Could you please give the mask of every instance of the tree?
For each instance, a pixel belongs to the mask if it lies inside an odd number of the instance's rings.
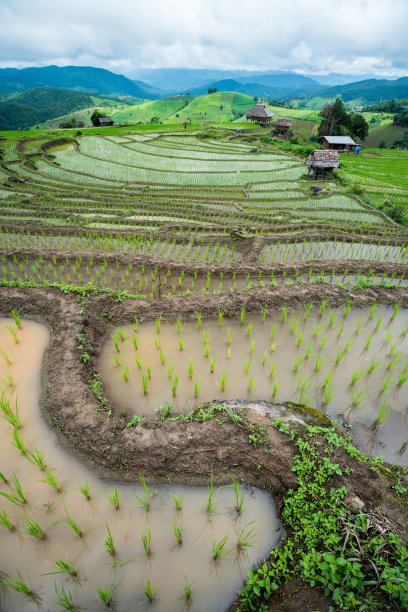
[[[99,126],[99,118],[106,117],[106,113],[105,115],[102,111],[96,110],[94,110],[90,118],[91,121],[94,126]]]
[[[351,130],[353,135],[361,140],[365,140],[368,136],[369,126],[367,122],[362,115],[356,114],[351,116]]]
[[[328,104],[321,109],[320,115],[323,119],[319,127],[318,132],[319,136],[330,135],[337,135],[346,128],[346,129],[350,129],[351,125],[351,120],[341,99],[337,98],[334,104]]]
[[[385,141],[383,140],[379,143],[378,147],[381,149],[385,149],[387,146]]]
[[[212,87],[208,88],[208,94],[216,93],[217,91],[217,87]]]

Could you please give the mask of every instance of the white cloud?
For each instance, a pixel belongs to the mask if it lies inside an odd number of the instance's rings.
[[[74,64],[102,66],[122,73],[141,67],[160,67],[290,69],[309,71],[338,71],[356,74],[366,72],[402,74],[408,72],[408,49],[406,37],[408,18],[408,0],[295,0],[172,0],[122,0],[116,3],[109,0],[35,0],[0,0],[0,66],[46,65],[52,63],[59,65]]]

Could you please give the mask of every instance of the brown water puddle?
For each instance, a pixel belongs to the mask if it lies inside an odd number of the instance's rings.
[[[120,496],[119,510],[114,510],[101,486],[110,494],[115,483],[102,481],[61,446],[56,435],[43,420],[39,407],[42,360],[49,340],[47,327],[32,321],[23,321],[23,328],[17,331],[18,345],[7,328],[17,329],[12,319],[0,319],[0,348],[12,362],[8,366],[5,359],[0,359],[0,373],[3,388],[13,378],[20,416],[22,421],[21,436],[28,450],[43,449],[47,464],[55,473],[63,490],[59,494],[49,485],[39,481],[44,475],[37,466],[31,464],[11,443],[12,427],[3,420],[0,424],[0,469],[11,485],[14,471],[26,493],[27,503],[21,506],[0,497],[0,511],[5,510],[18,529],[13,533],[0,525],[0,571],[7,576],[21,574],[39,597],[37,602],[9,589],[2,592],[3,611],[56,610],[54,582],[60,592],[62,587],[70,591],[79,609],[98,611],[105,608],[97,600],[96,585],[103,587],[119,585],[114,593],[115,611],[151,609],[143,593],[145,579],[158,588],[154,607],[159,611],[179,611],[186,609],[182,600],[184,581],[183,572],[193,584],[192,610],[217,612],[228,607],[246,576],[246,571],[256,562],[268,555],[271,548],[277,544],[281,532],[273,500],[264,492],[257,490],[245,490],[244,512],[239,516],[233,509],[235,496],[232,488],[222,488],[215,497],[215,512],[208,516],[205,506],[208,496],[207,489],[180,487],[159,487],[151,500],[151,509],[145,513],[133,494],[142,495],[142,487],[137,485],[117,485]],[[248,549],[248,555],[236,555],[237,532],[253,521],[256,533],[254,546]],[[43,576],[56,569],[52,562],[68,557],[81,572],[79,580],[60,575]],[[24,533],[23,518],[26,514],[39,523],[46,533],[45,542]],[[232,552],[218,562],[212,560],[212,537],[218,541],[226,536]],[[118,554],[113,558],[105,551],[103,543],[107,532],[108,523]],[[152,534],[150,559],[144,553],[139,533],[149,528]],[[85,532],[81,539],[62,520],[66,517],[65,509]],[[179,547],[171,528],[173,520],[183,526],[183,544]],[[86,480],[89,484],[91,499],[87,501],[77,487]],[[185,496],[181,512],[176,512],[172,494]],[[14,493],[14,487],[1,483],[0,492]]]
[[[136,325],[114,330],[103,346],[98,365],[107,393],[115,405],[128,413],[130,421],[132,414],[154,417],[161,406],[171,405],[176,412],[191,410],[200,404],[218,397],[276,401],[293,401],[319,408],[332,418],[348,418],[358,439],[366,451],[380,452],[388,461],[408,463],[408,454],[395,455],[408,438],[406,416],[408,405],[408,381],[398,386],[408,361],[408,334],[401,333],[408,323],[407,311],[400,310],[392,321],[392,310],[378,307],[370,320],[370,310],[353,309],[345,316],[342,308],[331,311],[327,308],[321,317],[319,310],[312,309],[306,321],[304,310],[288,311],[286,320],[282,322],[282,312],[270,312],[262,322],[261,315],[247,315],[243,326],[239,318],[224,319],[220,327],[218,319],[204,319],[200,330],[195,322],[180,322],[180,334],[176,321],[161,322],[159,334],[155,322]],[[387,411],[389,407],[393,408],[378,428],[368,430],[378,417],[382,408]],[[348,342],[350,346],[336,367],[337,354]],[[227,378],[224,391],[222,381],[223,375]],[[372,359],[376,366],[370,374]],[[327,375],[331,380],[323,386]],[[353,372],[357,379],[352,385]],[[123,331],[125,341],[119,338]]]

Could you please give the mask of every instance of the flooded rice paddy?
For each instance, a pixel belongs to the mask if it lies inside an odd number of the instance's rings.
[[[115,329],[103,345],[98,366],[108,396],[116,406],[129,415],[156,416],[160,407],[171,405],[175,412],[188,411],[202,403],[217,398],[238,398],[251,400],[292,401],[316,407],[337,420],[347,420],[352,426],[351,432],[354,439],[364,450],[383,455],[387,461],[408,464],[408,452],[404,452],[408,434],[408,319],[406,311],[375,307],[363,310],[346,308],[330,310],[323,302],[322,310],[314,308],[266,313],[257,315],[242,313],[243,324],[240,317],[189,321],[156,321]]]
[[[148,486],[150,509],[146,512],[134,495],[145,496],[141,484],[117,485],[120,507],[116,510],[107,497],[114,491],[115,483],[102,481],[61,446],[56,435],[45,422],[39,408],[42,361],[49,339],[49,331],[43,324],[22,320],[22,329],[18,329],[12,319],[0,319],[0,371],[1,385],[14,411],[16,401],[22,426],[17,430],[26,448],[25,456],[12,444],[13,427],[4,418],[0,422],[0,470],[4,477],[0,484],[0,492],[14,497],[19,482],[27,502],[14,503],[2,495],[0,499],[0,513],[5,512],[15,529],[11,531],[0,524],[0,575],[6,579],[18,578],[18,572],[35,594],[31,598],[10,589],[0,590],[1,608],[4,612],[48,610],[58,609],[56,589],[61,596],[63,589],[71,594],[77,609],[95,611],[106,609],[97,596],[97,588],[116,587],[112,596],[115,611],[151,609],[144,591],[149,580],[153,592],[157,589],[153,607],[159,611],[218,611],[226,609],[234,599],[249,568],[267,555],[280,538],[281,532],[273,501],[269,495],[257,490],[243,490],[245,511],[238,515],[234,509],[235,495],[232,487],[220,489],[215,496],[215,511],[209,515],[206,510],[208,492],[206,488],[158,487]],[[247,549],[248,554],[237,554],[237,532],[256,528],[254,546]],[[212,557],[213,537],[217,543],[226,536],[230,553],[215,562]],[[55,574],[57,560],[70,561],[79,575]],[[47,470],[43,471],[27,459],[37,449],[43,452]],[[44,532],[44,539],[27,534],[29,520],[35,521]],[[184,598],[185,574],[192,589],[191,606],[186,607]],[[108,527],[113,538],[116,554],[112,556],[106,550]],[[146,554],[140,534],[147,534],[151,533],[150,555]],[[82,538],[66,523],[69,516],[83,531]],[[61,491],[41,480],[54,474]],[[182,526],[182,545],[178,544],[172,526]],[[184,496],[181,512],[176,510],[173,496]],[[81,492],[79,486],[89,485],[89,501]]]

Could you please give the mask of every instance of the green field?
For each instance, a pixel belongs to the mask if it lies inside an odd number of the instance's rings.
[[[367,198],[374,204],[382,204],[387,200],[404,208],[408,208],[408,151],[397,150],[369,149],[358,155],[341,154],[341,174],[350,181],[362,187]]]

